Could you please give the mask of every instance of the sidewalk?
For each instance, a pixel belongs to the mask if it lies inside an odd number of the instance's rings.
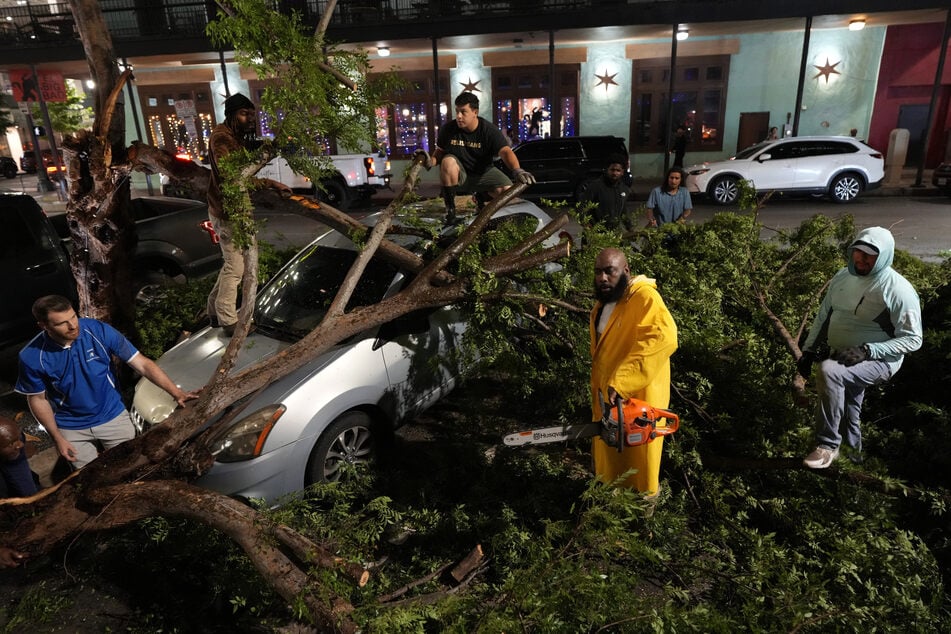
[[[934,196],[943,195],[943,191],[931,185],[932,169],[923,170],[921,186],[915,187],[917,168],[904,168],[898,182],[883,183],[881,187],[864,192],[860,196]],[[66,202],[59,192],[36,192],[36,175],[19,174],[15,179],[0,182],[0,189],[23,192],[33,196],[47,213],[61,213],[66,211]],[[440,187],[434,173],[425,173],[417,186],[416,193],[422,198],[437,198],[440,194]],[[391,190],[383,190],[373,198],[373,205],[387,205],[403,185],[395,179],[403,171],[395,167],[393,171],[394,179],[391,183]],[[633,187],[635,193],[645,198],[650,191],[659,181],[654,178],[635,177]],[[133,183],[132,198],[149,195],[143,179],[141,183]],[[157,178],[153,178],[153,187],[154,195],[161,195],[161,188]]]

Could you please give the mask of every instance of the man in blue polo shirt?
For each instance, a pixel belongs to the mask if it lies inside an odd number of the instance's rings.
[[[150,359],[140,353],[123,335],[107,324],[93,319],[78,318],[69,300],[60,296],[53,295],[39,298],[32,307],[33,315],[42,331],[21,350],[19,357],[19,376],[14,391],[26,395],[32,414],[48,432],[55,443],[60,454],[77,469],[97,458],[96,440],[108,449],[134,437],[135,429],[121,399],[110,364],[113,354],[168,393],[181,405],[186,401],[197,397],[197,393],[183,391]]]

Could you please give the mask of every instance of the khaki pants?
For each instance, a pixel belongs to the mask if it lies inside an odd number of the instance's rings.
[[[105,449],[111,448],[135,437],[135,428],[127,411],[123,411],[119,416],[107,422],[91,428],[78,430],[68,429],[61,429],[62,436],[76,448],[77,459],[70,464],[75,469],[81,468],[98,457],[98,451],[94,441],[99,441]]]
[[[244,265],[243,252],[235,247],[230,223],[225,220],[210,216],[213,227],[219,238],[219,244],[223,257],[223,265],[219,272],[216,282],[209,295],[207,303],[207,310],[209,317],[216,318],[219,324],[223,326],[232,325],[237,322],[237,295],[244,271]]]

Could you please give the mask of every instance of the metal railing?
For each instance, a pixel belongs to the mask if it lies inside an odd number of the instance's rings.
[[[339,0],[330,27],[369,27],[425,21],[433,22],[485,18],[505,18],[536,14],[540,11],[551,13],[638,2],[643,0],[542,0],[531,2],[511,0]],[[212,0],[100,0],[106,22],[115,41],[124,41],[142,38],[157,39],[185,39],[205,37],[205,26],[217,15],[217,7]],[[36,3],[0,9],[0,48],[29,47],[53,47],[66,43],[75,43],[79,37],[67,2],[52,3]],[[310,29],[315,26],[327,4],[326,0],[269,0],[272,7],[284,13],[295,11],[302,17],[302,23]]]

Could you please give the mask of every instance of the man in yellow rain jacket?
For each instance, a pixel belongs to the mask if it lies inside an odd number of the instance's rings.
[[[594,289],[598,301],[591,313],[590,322],[592,365],[591,388],[593,421],[600,421],[603,415],[598,396],[599,390],[606,403],[615,403],[617,399],[638,398],[657,408],[668,408],[670,393],[670,357],[677,348],[677,329],[672,317],[656,289],[655,281],[642,275],[631,278],[628,264],[622,250],[608,247],[599,254],[595,264]],[[602,482],[611,483],[632,467],[638,471],[623,483],[649,495],[657,494],[663,437],[646,444],[626,448],[620,453],[602,441],[600,437],[594,437],[592,450],[595,474]]]

